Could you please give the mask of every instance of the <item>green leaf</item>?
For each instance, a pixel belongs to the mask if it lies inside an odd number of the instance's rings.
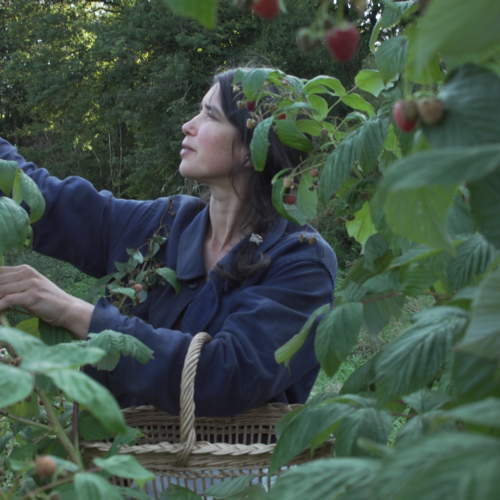
[[[174,270],[169,268],[163,267],[164,268],[160,268],[156,269],[156,273],[163,278],[173,287],[176,292],[176,295],[180,292],[181,286],[180,282],[177,280],[177,276],[175,271]]]
[[[46,346],[41,340],[29,334],[17,329],[8,327],[0,327],[0,340],[10,344],[16,353],[23,358],[31,352],[45,348]]]
[[[400,314],[405,302],[405,297],[400,295],[396,296],[393,296],[382,299],[375,297],[366,296],[363,311],[363,326],[374,339],[389,323],[392,317],[397,318]]]
[[[386,218],[387,222],[395,233],[418,243],[445,250],[451,253],[455,251],[446,229],[447,214],[452,204],[456,189],[456,185],[450,186],[431,186],[390,192],[387,197],[386,206]]]
[[[311,89],[315,89],[319,85],[325,86],[334,91],[337,96],[342,97],[346,94],[346,90],[339,80],[333,77],[320,75],[308,81],[304,88],[305,92],[309,93]]]
[[[479,355],[489,359],[500,360],[500,273],[496,272],[486,277],[478,287],[472,306],[471,316],[471,320],[463,338],[456,348]]]
[[[396,397],[408,395],[427,386],[434,378],[467,323],[467,313],[459,308],[441,306],[425,311],[419,315],[415,316],[416,322],[405,330],[388,345],[378,360],[376,367],[376,382],[377,398],[381,406]]]
[[[224,481],[213,485],[206,490],[205,489],[204,495],[209,496],[215,499],[224,499],[232,496],[239,493],[245,489],[250,483],[255,476],[252,474],[248,474],[248,475],[235,478],[228,481]]]
[[[140,488],[147,482],[154,479],[155,475],[140,465],[135,457],[131,455],[115,455],[108,458],[96,458],[93,460],[96,466],[115,476],[134,479]]]
[[[361,326],[363,307],[362,303],[348,303],[337,306],[326,314],[322,319],[318,327],[315,339],[315,349],[316,355],[321,366],[328,376],[332,377],[350,353],[356,344],[359,332]]]
[[[289,470],[279,476],[275,484],[268,494],[268,500],[324,500],[328,499],[365,500],[370,500],[370,486],[380,467],[380,461],[372,459],[350,458],[337,458],[333,459],[321,459],[310,462]]]
[[[471,65],[466,65],[457,70],[439,92],[437,97],[444,101],[445,111],[443,120],[436,126],[423,126],[424,133],[434,148],[460,148],[477,145],[498,143],[498,138],[500,134],[500,117],[496,111],[500,106],[500,76],[482,67]]]
[[[381,351],[371,358],[353,372],[350,375],[343,385],[340,391],[341,394],[356,394],[370,391],[375,380],[375,365],[382,351]]]
[[[36,417],[38,419],[40,411],[40,407],[38,401],[38,397],[36,393],[32,391],[27,398],[24,399],[13,405],[8,407],[5,411],[12,415],[27,419],[32,419]],[[0,401],[0,407],[2,405]]]
[[[371,218],[369,203],[365,202],[362,206],[361,209],[354,213],[354,219],[346,222],[346,227],[348,234],[362,245],[364,245],[370,237],[376,234],[377,232]]]
[[[39,322],[39,318],[35,317],[32,317],[17,324],[15,328],[37,338],[40,338],[40,333],[38,327]]]
[[[319,123],[315,121],[307,119],[301,119],[294,121],[296,125],[301,132],[314,136],[319,137],[324,127]]]
[[[467,424],[471,424],[488,427],[496,428],[500,428],[500,421],[498,417],[500,414],[500,399],[491,397],[484,400],[467,404],[445,411],[440,412],[434,420],[441,421],[449,419],[458,420]]]
[[[323,120],[327,116],[329,109],[328,104],[326,100],[316,95],[309,95],[308,98],[308,102],[313,106],[314,110],[313,114],[315,119],[319,120]]]
[[[293,458],[301,453],[310,446],[311,442],[319,435],[326,435],[325,440],[341,420],[355,411],[354,406],[343,402],[339,402],[336,398],[331,398],[318,405],[307,405],[287,426],[282,432],[274,450],[271,460],[269,474],[273,474],[281,467],[290,462]]]
[[[468,185],[470,193],[470,203],[472,216],[477,225],[478,229],[490,243],[500,250],[500,226],[496,223],[496,219],[500,211],[500,169],[497,169],[495,172],[475,182]]]
[[[125,432],[126,428],[123,416],[117,403],[113,396],[106,388],[83,373],[78,371],[68,370],[56,370],[47,374],[59,389],[66,393],[68,397],[86,406],[91,413],[110,431],[120,433]]]
[[[424,437],[408,446],[396,450],[394,454],[383,461],[382,466],[372,484],[375,499],[420,500],[450,500],[454,499],[469,500],[493,500],[497,498],[500,487],[500,478],[498,472],[500,465],[500,440],[488,436],[458,432],[443,432]]]
[[[77,473],[74,477],[74,482],[77,500],[122,500],[119,488],[111,484],[105,479],[97,474],[89,473]]]
[[[385,172],[382,187],[391,191],[416,188],[434,185],[442,186],[456,184],[463,182],[472,182],[482,178],[495,171],[500,167],[500,144],[461,148],[450,148],[423,152],[403,158],[393,163]]]
[[[307,220],[314,220],[317,216],[317,210],[318,200],[317,189],[314,187],[311,191],[310,187],[313,186],[314,179],[310,176],[309,172],[305,172],[302,176],[299,185],[297,195],[297,207]]]
[[[409,46],[407,37],[403,36],[397,36],[384,41],[375,53],[375,60],[381,76],[383,80],[386,84],[393,78],[404,70],[407,63]]]
[[[417,30],[416,51],[417,57],[416,61],[420,67],[424,67],[430,59],[438,53],[444,57],[455,57],[462,61],[472,61],[483,58],[491,49],[500,42],[500,4],[495,0],[476,0],[472,2],[465,2],[461,0],[437,0],[429,4],[424,17]]]
[[[254,131],[250,146],[252,164],[257,171],[262,171],[265,166],[269,145],[269,141],[268,137],[270,128],[273,122],[273,117],[269,117],[261,122],[259,122]]]
[[[8,250],[13,248],[22,246],[25,242],[28,235],[29,221],[29,217],[26,211],[9,198],[4,197],[0,197],[0,254],[4,254]]]
[[[352,93],[353,94],[348,94],[343,97],[342,100],[343,103],[354,109],[365,111],[369,117],[373,117],[375,115],[375,111],[372,105],[369,103],[358,94]]]
[[[105,352],[101,349],[90,347],[83,347],[77,344],[66,343],[49,347],[47,346],[29,352],[22,356],[21,368],[29,371],[41,373],[56,370],[63,370],[80,367],[86,364],[93,364],[100,360]]]
[[[386,136],[388,131],[388,120],[377,117],[373,117],[365,122],[358,128],[349,134],[341,141],[339,145],[327,158],[321,173],[320,190],[320,198],[323,204],[328,204],[330,197],[337,192],[349,176],[355,163],[359,161],[363,169],[370,170],[376,163]]]
[[[497,377],[500,370],[500,363],[486,358],[461,351],[456,351],[453,358],[452,371],[452,377],[456,394],[460,397],[460,401],[464,403],[468,402],[477,401],[489,396],[500,398],[500,379]]]
[[[104,440],[113,437],[113,433],[108,430],[102,426],[99,422],[91,413],[86,410],[81,410],[78,415],[78,432],[81,437],[87,441],[91,441]]]
[[[0,190],[4,192],[9,197],[12,191],[16,173],[19,169],[16,162],[12,161],[7,161],[0,158]]]
[[[451,400],[449,397],[436,391],[425,388],[403,398],[403,401],[420,414],[424,414],[439,408]]]
[[[191,490],[187,488],[178,485],[172,484],[169,488],[163,491],[160,496],[160,500],[202,500],[202,498]]]
[[[192,18],[199,22],[203,26],[210,29],[216,28],[216,12],[218,1],[216,0],[204,0],[201,2],[198,0],[165,0],[171,9],[184,16]]]
[[[378,70],[362,70],[355,76],[355,82],[359,89],[370,93],[376,97],[379,95],[382,90],[386,87]]]
[[[302,346],[306,339],[309,332],[312,327],[317,316],[324,314],[332,307],[328,304],[325,304],[313,312],[299,332],[286,343],[275,351],[275,360],[279,363],[284,363],[287,368],[291,358]]]
[[[243,91],[248,100],[255,100],[258,93],[261,89],[269,74],[273,72],[273,70],[262,68],[256,68],[258,69],[246,70],[242,70],[242,74],[243,76],[241,80],[242,84]],[[236,74],[235,79],[235,84],[237,81]]]
[[[382,29],[388,29],[394,26],[401,21],[404,15],[405,17],[418,9],[418,5],[412,0],[403,1],[393,2],[390,8],[385,8],[382,14],[381,19]]]
[[[88,346],[102,349],[107,355],[95,366],[100,370],[113,370],[118,364],[120,354],[133,357],[143,364],[147,363],[149,360],[153,359],[153,351],[146,346],[135,337],[111,330],[105,330],[97,334],[89,334]]]
[[[20,194],[21,200],[25,202],[30,208],[30,223],[33,223],[40,219],[44,212],[46,204],[40,190],[33,180],[21,170],[17,168],[16,177],[19,176],[20,180]]]
[[[474,280],[484,274],[487,270],[495,261],[499,254],[497,250],[485,240],[481,234],[476,234],[457,247],[457,255],[448,261],[447,272],[448,285],[452,290],[456,290],[474,282]]]
[[[64,328],[60,327],[56,327],[47,323],[41,319],[39,319],[38,324],[38,328],[41,340],[50,346],[73,341],[75,338],[71,332]]]
[[[2,382],[0,385],[0,408],[4,409],[20,401],[29,396],[33,388],[33,375],[18,368],[0,363],[0,378]]]
[[[277,127],[277,133],[279,138],[282,143],[295,149],[307,152],[311,152],[313,150],[313,146],[309,140],[298,128],[292,121],[286,119],[284,120],[276,120],[275,123]]]
[[[409,296],[419,296],[437,281],[436,275],[430,272],[424,267],[410,264],[403,274],[403,280],[399,287],[402,294]]]
[[[360,408],[344,418],[335,432],[336,441],[335,454],[336,457],[349,456],[366,456],[372,454],[359,447],[357,443],[358,438],[366,438],[381,444],[386,444],[390,435],[392,424],[392,418],[389,412],[384,410],[380,411],[372,407]]]

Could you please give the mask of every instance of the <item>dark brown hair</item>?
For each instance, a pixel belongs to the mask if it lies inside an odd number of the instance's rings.
[[[304,159],[305,153],[284,145],[272,130],[268,138],[270,143],[264,169],[260,172],[252,168],[246,183],[247,191],[244,203],[246,214],[242,223],[242,229],[251,227],[253,232],[263,237],[271,227],[273,221],[278,215],[272,203],[272,186],[271,181],[276,174],[286,168],[293,169]],[[231,70],[215,75],[213,83],[219,85],[219,92],[222,110],[228,119],[238,130],[237,141],[244,145],[250,156],[250,145],[253,135],[253,129],[247,128],[247,121],[250,117],[249,112],[246,107],[238,108],[237,101],[244,99],[243,92],[232,84],[236,70]],[[255,255],[258,248],[257,244],[250,242],[245,245],[240,245],[238,249],[234,251],[230,269],[223,268],[219,265],[215,272],[228,279],[232,286],[237,286],[257,270],[267,266],[270,261],[261,253],[256,260]],[[233,181],[242,169],[247,169],[246,165],[249,155],[243,161],[233,167],[231,177]],[[278,89],[271,89],[276,93]]]

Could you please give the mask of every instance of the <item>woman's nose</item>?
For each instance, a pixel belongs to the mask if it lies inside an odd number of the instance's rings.
[[[193,117],[192,119],[182,125],[182,130],[185,135],[194,135],[195,131],[195,118],[197,117]]]

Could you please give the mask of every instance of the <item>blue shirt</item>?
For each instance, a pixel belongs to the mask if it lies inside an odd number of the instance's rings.
[[[203,242],[209,220],[208,206],[197,198],[181,195],[149,201],[116,200],[109,191],[97,192],[89,182],[79,177],[70,177],[62,181],[50,176],[47,171],[25,161],[9,143],[0,138],[0,158],[15,161],[38,185],[47,203],[43,217],[33,225],[35,250],[70,263],[89,275],[99,278],[117,270],[114,262],[127,262],[127,249],[138,249],[163,223],[168,230],[168,239],[156,256],[176,272],[182,288],[178,296],[170,285],[159,286],[150,292],[146,301],[125,315],[103,298],[97,301],[88,333],[97,333],[109,329],[134,336],[154,351],[154,359],[143,365],[129,356],[122,356],[117,367],[111,373],[86,366],[87,373],[110,389],[123,407],[146,403],[175,414],[179,412],[180,380],[183,363],[191,338],[200,331],[207,331],[214,339],[203,347],[195,382],[196,415],[225,416],[239,413],[267,402],[304,403],[315,381],[319,367],[314,351],[314,326],[300,351],[292,359],[288,368],[276,362],[274,356],[276,350],[298,333],[310,315],[323,304],[332,303],[337,264],[334,252],[311,226],[299,227],[278,216],[257,249],[271,258],[269,266],[254,273],[237,287],[231,287],[226,280],[212,271],[207,280],[203,252]],[[300,243],[300,234],[317,237],[316,244]],[[226,266],[232,257],[230,252],[219,262]],[[248,235],[239,245],[248,242]]]

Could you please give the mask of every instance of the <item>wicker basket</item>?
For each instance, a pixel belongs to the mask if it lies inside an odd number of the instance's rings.
[[[181,389],[180,416],[171,415],[148,405],[122,410],[129,426],[142,429],[146,437],[140,438],[135,446],[122,446],[119,453],[133,454],[142,465],[156,474],[157,478],[146,485],[145,490],[151,495],[158,499],[162,491],[172,484],[184,486],[200,494],[215,482],[252,473],[257,481],[267,486],[267,471],[275,445],[275,426],[282,416],[300,406],[277,403],[270,403],[235,416],[217,418],[195,417],[194,386],[197,364],[203,345],[212,339],[207,333],[201,332],[194,336],[186,356],[182,374]],[[281,470],[319,457],[332,456],[334,447],[334,437],[315,449],[313,457],[308,449]],[[85,461],[89,463],[96,457],[101,457],[109,450],[111,443],[101,442],[82,442]]]

